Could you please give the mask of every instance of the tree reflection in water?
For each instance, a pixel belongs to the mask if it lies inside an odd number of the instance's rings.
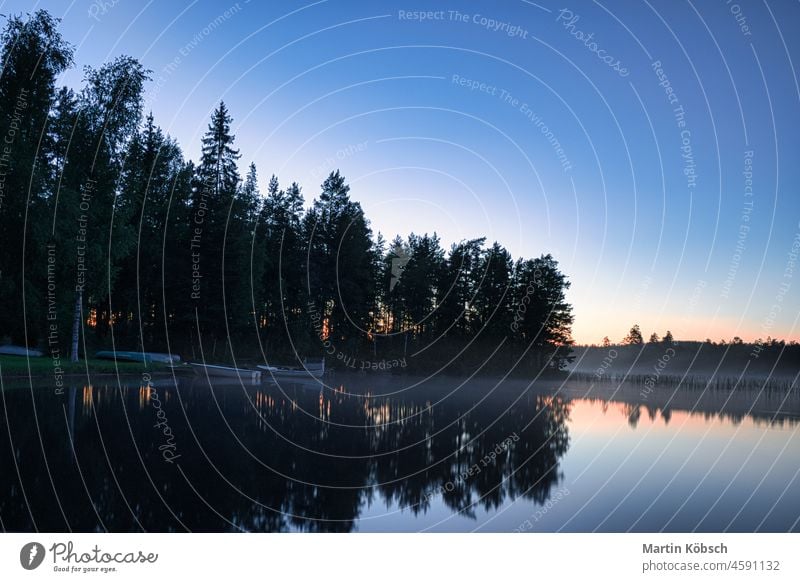
[[[247,386],[206,384],[195,380],[153,387],[163,415],[158,418],[152,392],[143,387],[77,386],[58,397],[48,390],[5,389],[0,440],[0,513],[3,529],[14,531],[286,531],[353,531],[364,508],[378,501],[416,516],[440,502],[453,512],[474,517],[477,507],[493,512],[507,500],[522,497],[544,504],[560,477],[559,460],[568,447],[568,404],[560,398],[504,387],[487,396],[492,387],[420,386],[386,396],[374,391],[366,380],[356,379],[329,389],[309,384]],[[169,447],[163,431],[167,425],[173,437],[175,460],[167,463],[162,453]]]

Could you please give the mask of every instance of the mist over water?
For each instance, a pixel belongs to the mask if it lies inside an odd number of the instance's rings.
[[[639,384],[481,379],[451,377],[423,378],[340,374],[322,384],[313,382],[249,385],[208,382],[202,379],[156,380],[149,388],[136,379],[72,385],[59,400],[25,381],[4,385],[0,420],[0,512],[9,531],[611,531],[797,531],[800,512],[796,432],[800,423],[800,395],[795,391],[697,389],[663,386],[643,399]]]

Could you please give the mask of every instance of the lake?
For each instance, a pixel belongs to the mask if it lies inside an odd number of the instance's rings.
[[[800,530],[800,392],[749,388],[734,391],[661,385],[647,395],[636,385],[608,383],[474,379],[445,377],[426,379],[387,375],[339,375],[317,382],[246,385],[208,382],[199,378],[158,378],[149,387],[141,377],[99,377],[91,384],[77,381],[57,395],[47,379],[5,381],[0,408],[0,524],[5,531],[408,531],[735,532]]]

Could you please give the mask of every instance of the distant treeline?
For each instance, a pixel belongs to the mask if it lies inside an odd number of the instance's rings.
[[[2,74],[0,78],[0,139],[4,139],[0,169],[0,340],[44,348],[53,356],[74,356],[114,345],[119,349],[165,351],[205,360],[263,359],[274,361],[306,356],[326,357],[330,365],[357,369],[456,370],[560,369],[568,357],[573,316],[564,294],[569,284],[551,255],[515,261],[504,247],[477,238],[443,249],[435,233],[387,240],[373,233],[359,203],[351,200],[345,178],[334,170],[308,208],[298,183],[283,187],[273,175],[265,194],[259,192],[256,166],[250,164],[242,180],[229,111],[222,102],[213,113],[197,164],[185,159],[178,144],[157,126],[151,114],[143,119],[144,91],[150,73],[134,58],[123,56],[97,69],[86,67],[83,89],[56,88],[56,78],[72,64],[73,48],[59,36],[57,20],[40,10],[28,18],[10,17],[2,36]]]
[[[590,375],[596,379],[620,378],[649,380],[653,383],[684,378],[686,384],[703,383],[703,379],[711,377],[727,381],[743,375],[749,379],[769,377],[777,382],[791,381],[800,371],[800,344],[771,338],[750,343],[734,338],[731,342],[693,341],[675,341],[667,331],[667,340],[653,338],[647,342],[612,344],[597,346],[575,346],[573,354],[575,358],[571,367],[574,371]]]

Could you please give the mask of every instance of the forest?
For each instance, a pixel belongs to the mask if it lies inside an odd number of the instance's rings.
[[[569,368],[578,375],[587,375],[594,380],[608,380],[617,381],[622,378],[632,382],[639,380],[650,382],[679,382],[684,385],[722,383],[730,387],[732,378],[737,381],[732,384],[744,387],[749,381],[764,388],[764,378],[770,379],[770,387],[781,386],[788,387],[800,367],[800,344],[771,337],[748,342],[737,336],[727,340],[714,341],[708,337],[705,341],[675,339],[671,331],[667,329],[662,338],[654,331],[646,341],[638,324],[634,324],[621,342],[613,343],[606,335],[600,345],[573,346],[574,359]]]
[[[570,283],[551,254],[517,260],[501,245],[479,237],[445,246],[435,232],[388,239],[374,230],[339,169],[330,173],[308,204],[302,187],[295,182],[283,183],[273,175],[262,193],[256,164],[243,162],[231,129],[234,117],[222,101],[212,111],[198,161],[192,162],[144,109],[144,98],[151,72],[135,58],[123,55],[97,68],[86,67],[80,90],[57,86],[57,77],[73,64],[73,46],[59,35],[57,18],[42,10],[27,16],[10,16],[1,37],[3,70],[0,76],[0,297],[0,342],[35,347],[73,361],[101,349],[168,351],[190,359],[227,362],[254,359],[274,361],[324,356],[331,366],[354,367],[400,364],[407,370],[517,370],[521,372],[562,370],[570,358],[572,311],[565,295]]]

